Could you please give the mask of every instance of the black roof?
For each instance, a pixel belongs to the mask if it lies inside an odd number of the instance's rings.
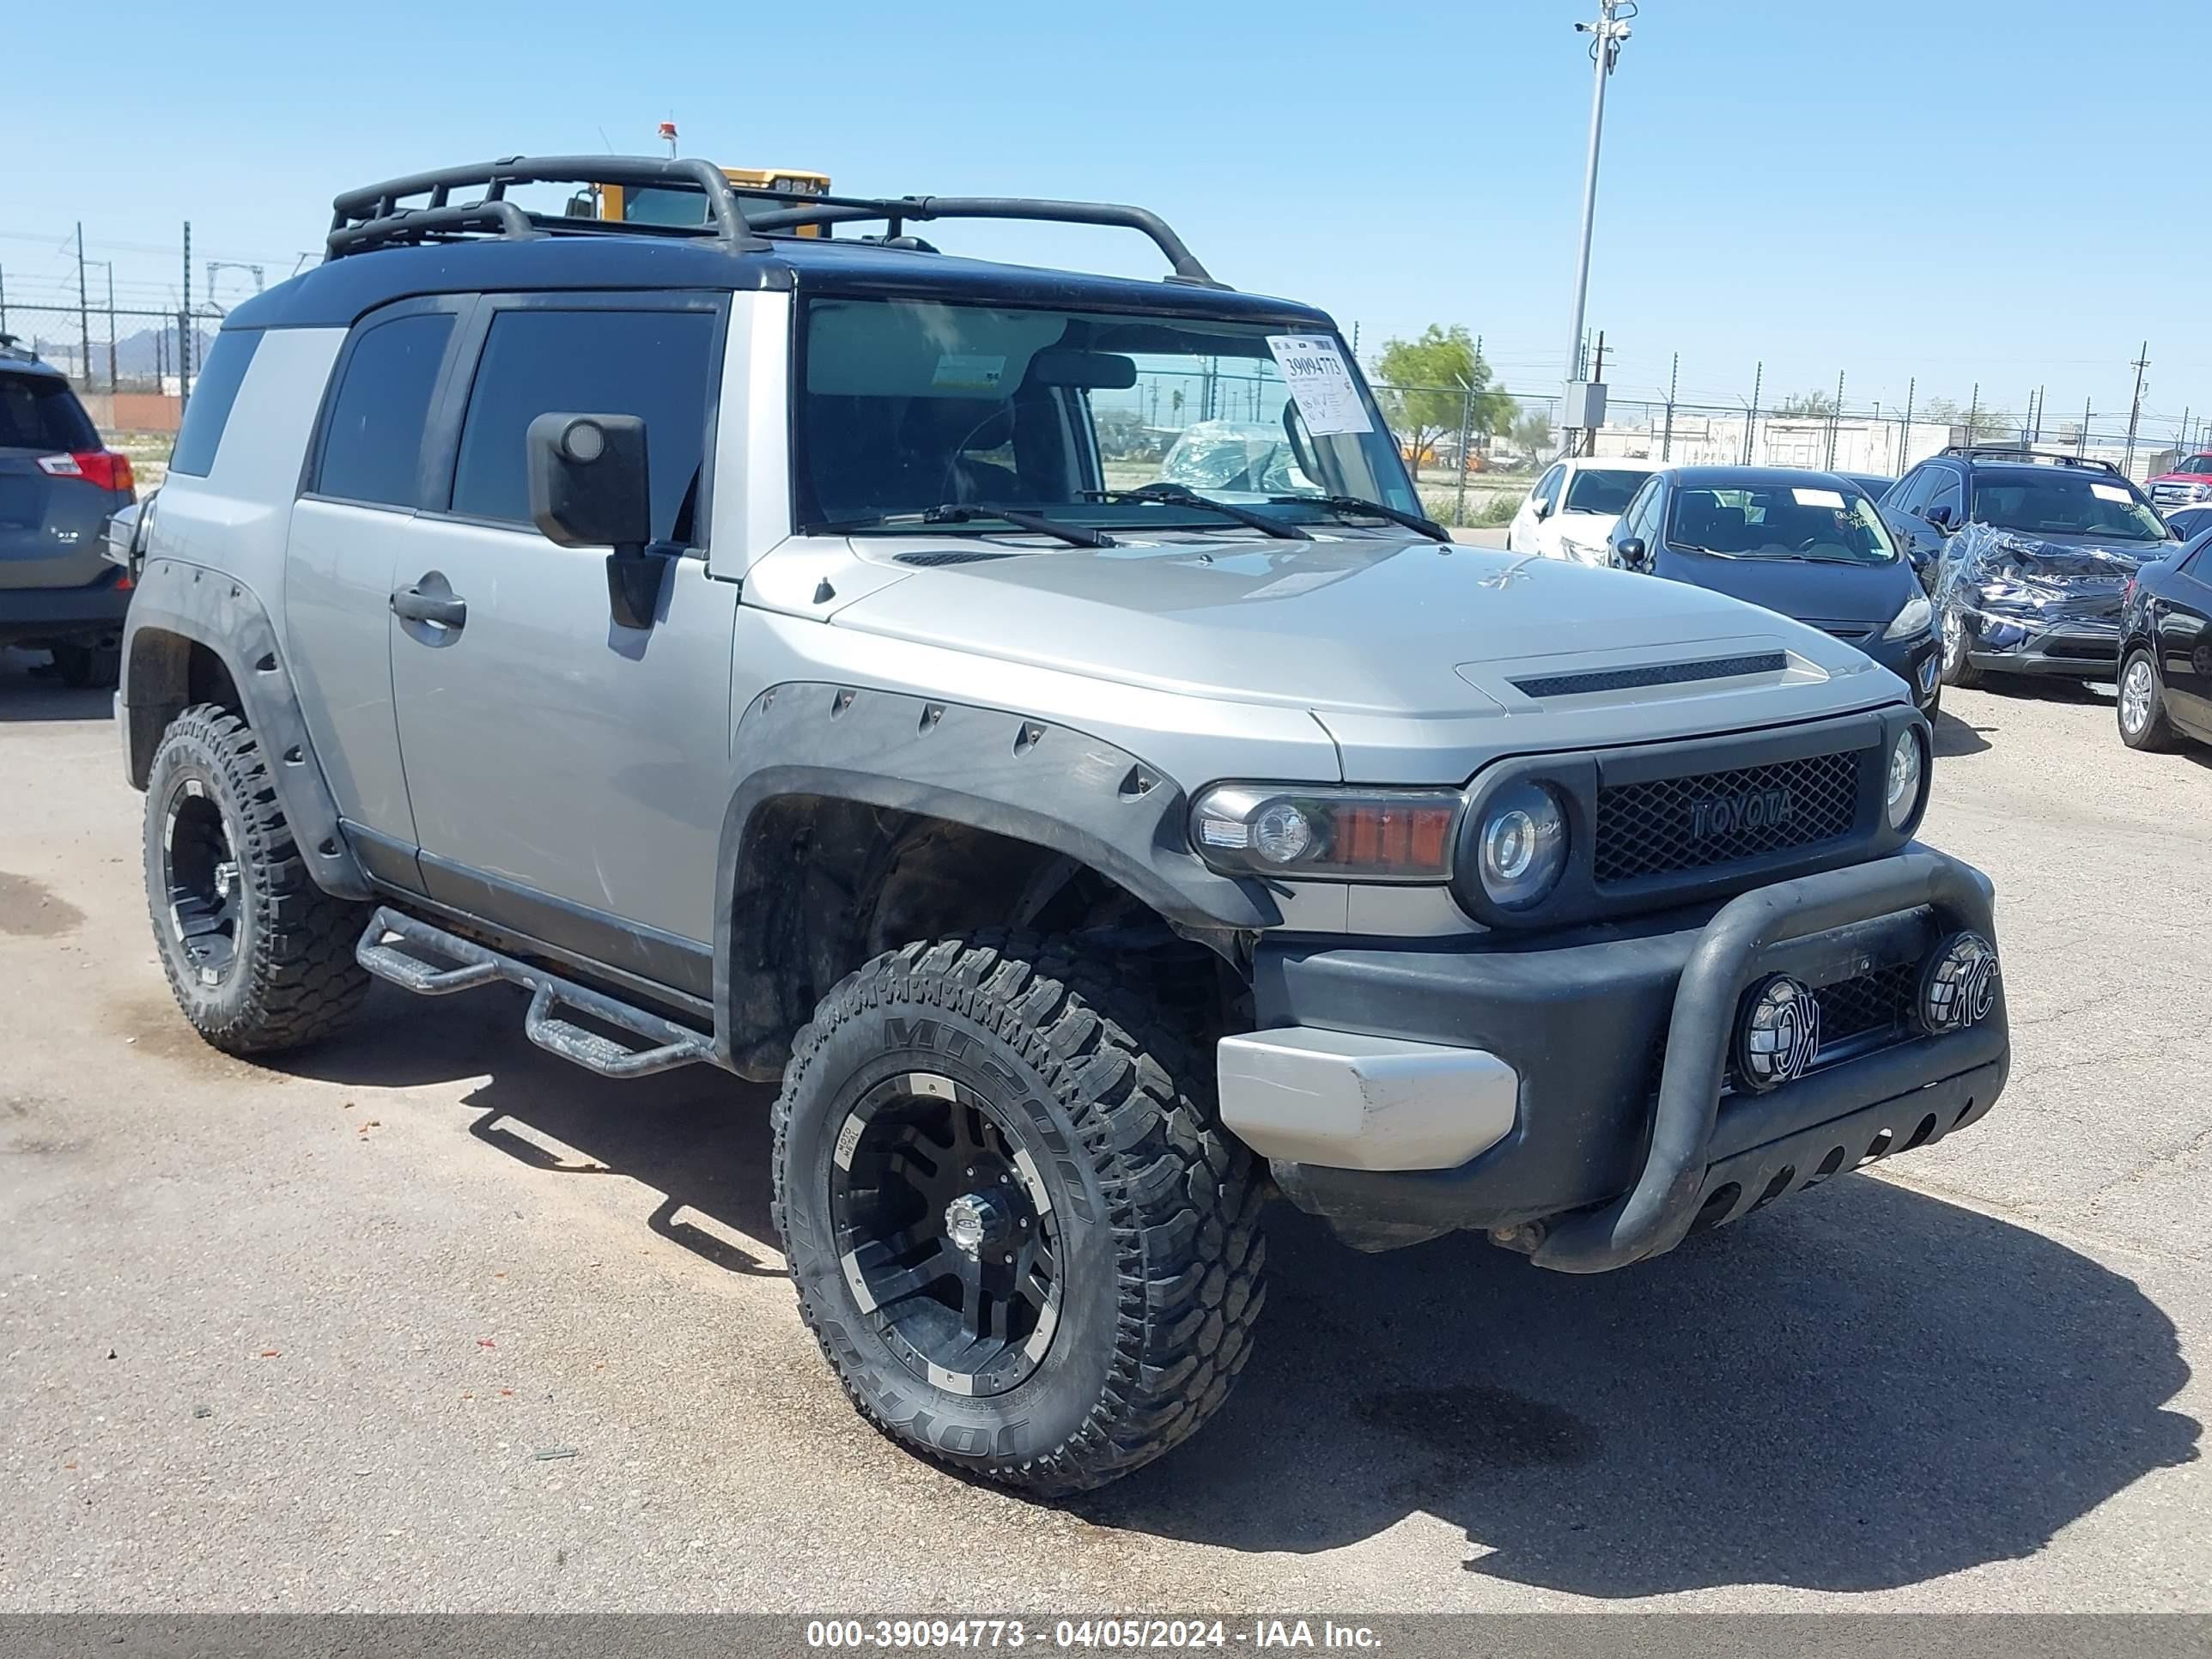
[[[459,240],[380,247],[328,262],[239,305],[226,319],[227,328],[346,326],[371,309],[400,298],[446,292],[577,290],[774,289],[951,300],[1283,324],[1334,330],[1327,313],[1297,302],[1216,288],[1016,265],[861,241],[769,235],[758,251],[739,251],[714,241],[602,234],[587,237]]]

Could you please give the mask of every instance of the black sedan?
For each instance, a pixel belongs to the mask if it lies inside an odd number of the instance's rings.
[[[2128,583],[2123,599],[2118,717],[2120,738],[2130,748],[2154,751],[2171,749],[2180,736],[2212,744],[2212,532],[2206,532],[2164,560],[2147,564]]]
[[[1695,465],[1660,471],[1645,483],[1624,512],[1610,538],[1610,562],[1615,566],[1723,592],[1796,618],[1851,643],[1907,682],[1917,704],[1932,716],[1939,696],[1940,642],[1932,607],[1910,564],[1901,556],[1870,496],[1840,476],[1790,469]]]

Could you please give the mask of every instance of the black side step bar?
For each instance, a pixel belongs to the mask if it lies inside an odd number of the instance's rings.
[[[709,1036],[389,908],[379,908],[371,918],[356,948],[356,959],[371,975],[421,995],[444,995],[502,980],[533,992],[525,1020],[525,1033],[534,1044],[601,1075],[619,1079],[640,1077],[714,1058]],[[645,1039],[653,1046],[634,1049],[556,1016],[556,1010],[565,1006]],[[394,939],[455,965],[439,966],[388,941]]]

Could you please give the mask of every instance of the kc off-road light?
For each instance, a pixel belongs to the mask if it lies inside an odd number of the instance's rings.
[[[1753,1092],[1765,1093],[1802,1075],[1810,1067],[1820,1048],[1820,1005],[1811,991],[1799,981],[1776,974],[1758,985],[1745,1000],[1734,1046],[1735,1071],[1740,1085]]]
[[[1920,806],[1924,789],[1926,759],[1922,728],[1910,725],[1899,732],[1889,757],[1886,787],[1886,812],[1890,829],[1903,830],[1913,818]]]
[[[1312,789],[1283,786],[1233,784],[1215,787],[1203,793],[1192,808],[1191,835],[1194,848],[1208,866],[1224,873],[1365,882],[1442,883],[1450,878],[1455,828],[1464,801],[1457,791],[1382,791]]]
[[[1941,940],[1923,967],[1918,987],[1917,1017],[1923,1031],[1938,1036],[1967,1030],[1988,1017],[1993,1006],[2000,972],[1994,945],[1978,933],[1960,931]]]
[[[1540,783],[1522,779],[1498,791],[1486,802],[1478,841],[1478,873],[1486,896],[1503,909],[1524,909],[1539,902],[1548,895],[1565,867],[1568,836],[1565,814],[1556,793]]]

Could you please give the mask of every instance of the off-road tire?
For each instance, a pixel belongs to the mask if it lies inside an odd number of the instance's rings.
[[[2169,752],[2177,746],[2178,738],[2166,711],[2163,691],[2152,652],[2140,647],[2128,653],[2120,668],[2117,680],[2116,720],[2122,743],[2134,750],[2157,753]],[[2143,667],[2149,678],[2148,714],[2138,727],[2131,730],[2127,714],[2129,679],[2138,664]]]
[[[1951,649],[1949,620],[1947,617],[1947,623],[1942,633],[1940,683],[1944,685],[1972,690],[1983,684],[1985,672],[1972,663],[1968,654],[1968,645],[1963,620],[1957,621],[1960,645],[1955,653]]]
[[[1061,939],[1008,932],[914,944],[874,959],[836,987],[797,1037],[774,1116],[776,1224],[805,1320],[861,1415],[900,1444],[969,1474],[1048,1498],[1093,1488],[1137,1468],[1178,1444],[1219,1407],[1244,1364],[1264,1298],[1261,1173],[1251,1152],[1224,1133],[1214,1114],[1211,1075],[1166,1014]],[[830,1158],[855,1103],[875,1080],[912,1067],[996,1090],[1035,1146],[1064,1231],[1065,1304],[1049,1347],[1033,1373],[1003,1394],[981,1398],[938,1389],[894,1350],[846,1281],[831,1217]]]
[[[331,896],[314,884],[282,811],[259,739],[243,720],[217,705],[186,708],[167,728],[152,763],[146,797],[143,857],[149,914],[162,965],[180,1010],[202,1037],[216,1048],[238,1055],[269,1054],[307,1045],[331,1033],[356,1012],[370,981],[353,954],[369,908]],[[238,867],[239,896],[235,958],[216,982],[208,983],[185,956],[171,917],[164,854],[166,823],[172,803],[195,781],[220,812]]]

